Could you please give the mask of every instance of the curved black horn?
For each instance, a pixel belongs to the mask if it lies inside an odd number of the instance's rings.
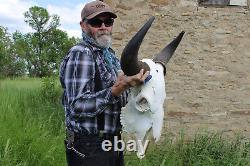
[[[121,56],[121,67],[124,73],[129,76],[137,74],[143,68],[144,68],[144,72],[146,72],[146,70],[150,70],[148,65],[147,64],[140,61],[138,61],[138,53],[139,49],[144,37],[151,26],[155,18],[155,17],[152,16],[144,25],[135,35],[128,43],[124,49]]]
[[[163,49],[160,53],[156,55],[153,59],[154,62],[159,62],[163,64],[167,64],[170,59],[174,53],[180,42],[185,32],[183,30],[176,38]]]

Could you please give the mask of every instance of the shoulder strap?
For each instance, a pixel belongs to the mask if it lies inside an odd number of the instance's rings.
[[[82,42],[77,44],[78,45],[79,45],[89,48],[91,51],[94,59],[95,65],[95,79],[94,77],[95,85],[95,92],[100,91],[102,86],[101,83],[100,73],[97,65],[96,62],[97,57],[94,53],[92,47],[91,47],[88,45]]]
[[[97,63],[96,62],[97,56],[98,55],[94,54],[92,47],[82,42],[77,44],[78,45],[82,45],[80,46],[88,47],[91,51],[94,58],[95,64],[95,76],[94,80],[95,84],[95,92],[100,91],[102,86],[101,83],[100,73],[98,67]],[[99,132],[101,130],[104,130],[104,125],[105,121],[104,123],[105,119],[104,112],[103,112],[97,116],[97,120],[98,128]]]

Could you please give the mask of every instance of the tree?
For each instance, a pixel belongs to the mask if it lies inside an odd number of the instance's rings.
[[[35,30],[35,33],[31,33],[21,37],[24,39],[18,38],[28,43],[26,44],[31,46],[31,50],[28,51],[28,55],[26,52],[26,56],[28,63],[28,67],[31,75],[40,77],[46,75],[46,70],[43,68],[46,67],[43,62],[44,61],[45,61],[46,54],[44,50],[47,40],[46,42],[46,37],[50,31],[51,31],[59,26],[59,17],[56,15],[50,16],[46,9],[45,9],[41,7],[36,6],[29,8],[29,11],[24,12],[25,21],[29,26]],[[50,22],[50,18],[52,18],[51,20]]]
[[[8,48],[9,43],[10,45],[10,40],[8,35],[7,32],[6,28],[5,28],[1,26],[0,27],[0,40],[1,38],[0,43],[0,66],[1,66],[0,70],[0,74],[3,75],[3,65],[5,64],[6,60],[5,56],[6,56]]]
[[[63,31],[58,29],[53,29],[55,30],[50,31],[46,37],[46,41],[47,41],[45,45],[44,50],[46,53],[45,61],[43,62],[42,63],[49,67],[47,70],[47,72],[51,74],[56,71],[59,67],[61,61],[68,51],[70,47],[76,43],[78,41],[74,38],[69,38],[67,34]]]
[[[26,59],[27,67],[28,71],[31,76],[36,76],[41,77],[50,75],[57,70],[59,61],[66,53],[69,48],[76,43],[76,39],[68,37],[67,33],[61,30],[57,29],[60,24],[59,16],[55,15],[50,16],[47,10],[41,7],[34,6],[24,13],[25,21],[31,28],[35,30],[35,32],[24,35],[18,32],[15,33],[13,37],[15,42],[15,46],[17,51],[20,56]]]
[[[22,58],[21,58],[16,54],[13,43],[11,39],[11,36],[7,33],[7,29],[3,27],[0,26],[0,39],[1,37],[0,44],[0,77],[15,76],[20,76],[24,74],[25,72],[25,64]]]
[[[25,69],[29,74],[30,75],[35,75],[35,73],[33,70],[34,68],[32,67],[34,63],[35,65],[36,60],[36,56],[34,56],[34,52],[32,44],[32,34],[28,33],[23,35],[23,34],[17,31],[16,31],[12,36],[14,44],[13,45],[15,52],[18,56],[20,58],[24,59],[25,63]]]

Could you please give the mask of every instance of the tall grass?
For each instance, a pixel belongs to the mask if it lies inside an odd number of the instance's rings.
[[[27,165],[33,165],[31,166],[40,165],[65,165],[63,141],[63,126],[64,124],[63,119],[64,115],[58,103],[50,103],[48,99],[44,98],[41,89],[41,80],[37,79],[31,79],[27,80],[9,80],[1,81],[0,94],[0,166]]]
[[[166,138],[163,144],[155,146],[151,146],[144,160],[140,161],[137,160],[134,154],[126,157],[127,161],[128,159],[127,165],[140,166],[250,166],[250,142],[242,137],[238,136],[230,140],[223,138],[221,133],[213,133],[205,132],[196,135],[194,139],[189,141],[185,141],[184,135],[180,134],[179,139],[173,142],[171,139]]]
[[[64,113],[60,104],[59,99],[60,90],[52,87],[58,87],[54,80],[48,78],[46,79],[28,79],[6,80],[0,81],[0,166],[51,166],[62,166],[66,165],[63,140],[64,138]],[[165,138],[163,143],[155,146],[151,145],[146,154],[146,157],[142,160],[138,160],[135,153],[126,153],[125,158],[125,165],[130,166],[220,166],[250,166],[250,141],[238,136],[233,139],[222,138],[222,134],[214,133],[201,133],[196,135],[193,140],[187,142],[183,134],[180,135],[177,141],[173,141],[169,138]]]

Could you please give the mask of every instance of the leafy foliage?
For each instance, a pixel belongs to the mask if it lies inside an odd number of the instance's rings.
[[[42,84],[40,94],[41,92],[41,97],[46,101],[50,103],[59,104],[59,98],[61,93],[59,85],[58,85],[56,80],[58,79],[55,77],[45,77],[43,78],[42,79]]]
[[[7,29],[3,27],[0,26],[0,39],[1,37],[0,44],[0,67],[1,65],[0,72],[0,77],[13,76],[19,76],[24,74],[25,72],[25,65],[24,60],[17,55],[15,51],[13,42],[11,40],[10,34],[7,33]]]
[[[49,30],[57,28],[60,24],[59,23],[59,16],[56,15],[50,16],[47,10],[41,7],[35,6],[32,7],[28,9],[30,10],[24,13],[25,21],[32,28],[38,33],[39,39],[42,39],[42,33],[49,31]],[[51,22],[49,22],[51,16],[52,18]]]
[[[76,42],[74,38],[69,38],[67,34],[61,30],[57,29],[60,24],[59,16],[55,15],[50,16],[46,9],[41,7],[35,6],[29,9],[29,11],[25,12],[24,17],[25,15],[25,22],[36,31],[33,33],[29,33],[23,36],[21,35],[16,35],[19,42],[22,41],[21,43],[22,45],[24,41],[28,47],[24,53],[28,52],[28,54],[22,54],[26,59],[28,63],[28,67],[30,75],[35,76],[43,77],[44,76],[49,76],[53,74],[57,70],[59,61],[66,53],[67,50]]]
[[[1,39],[0,44],[0,65],[2,66],[0,70],[0,74],[4,77],[9,76],[18,76],[26,74],[33,77],[39,77],[50,76],[58,72],[59,65],[61,60],[65,55],[70,48],[80,40],[73,37],[71,38],[68,37],[67,33],[57,28],[60,26],[60,20],[59,16],[55,15],[50,15],[46,9],[36,6],[34,6],[24,13],[25,21],[34,31],[26,34],[17,31],[11,35],[7,34],[7,29],[0,27],[0,35]]]

